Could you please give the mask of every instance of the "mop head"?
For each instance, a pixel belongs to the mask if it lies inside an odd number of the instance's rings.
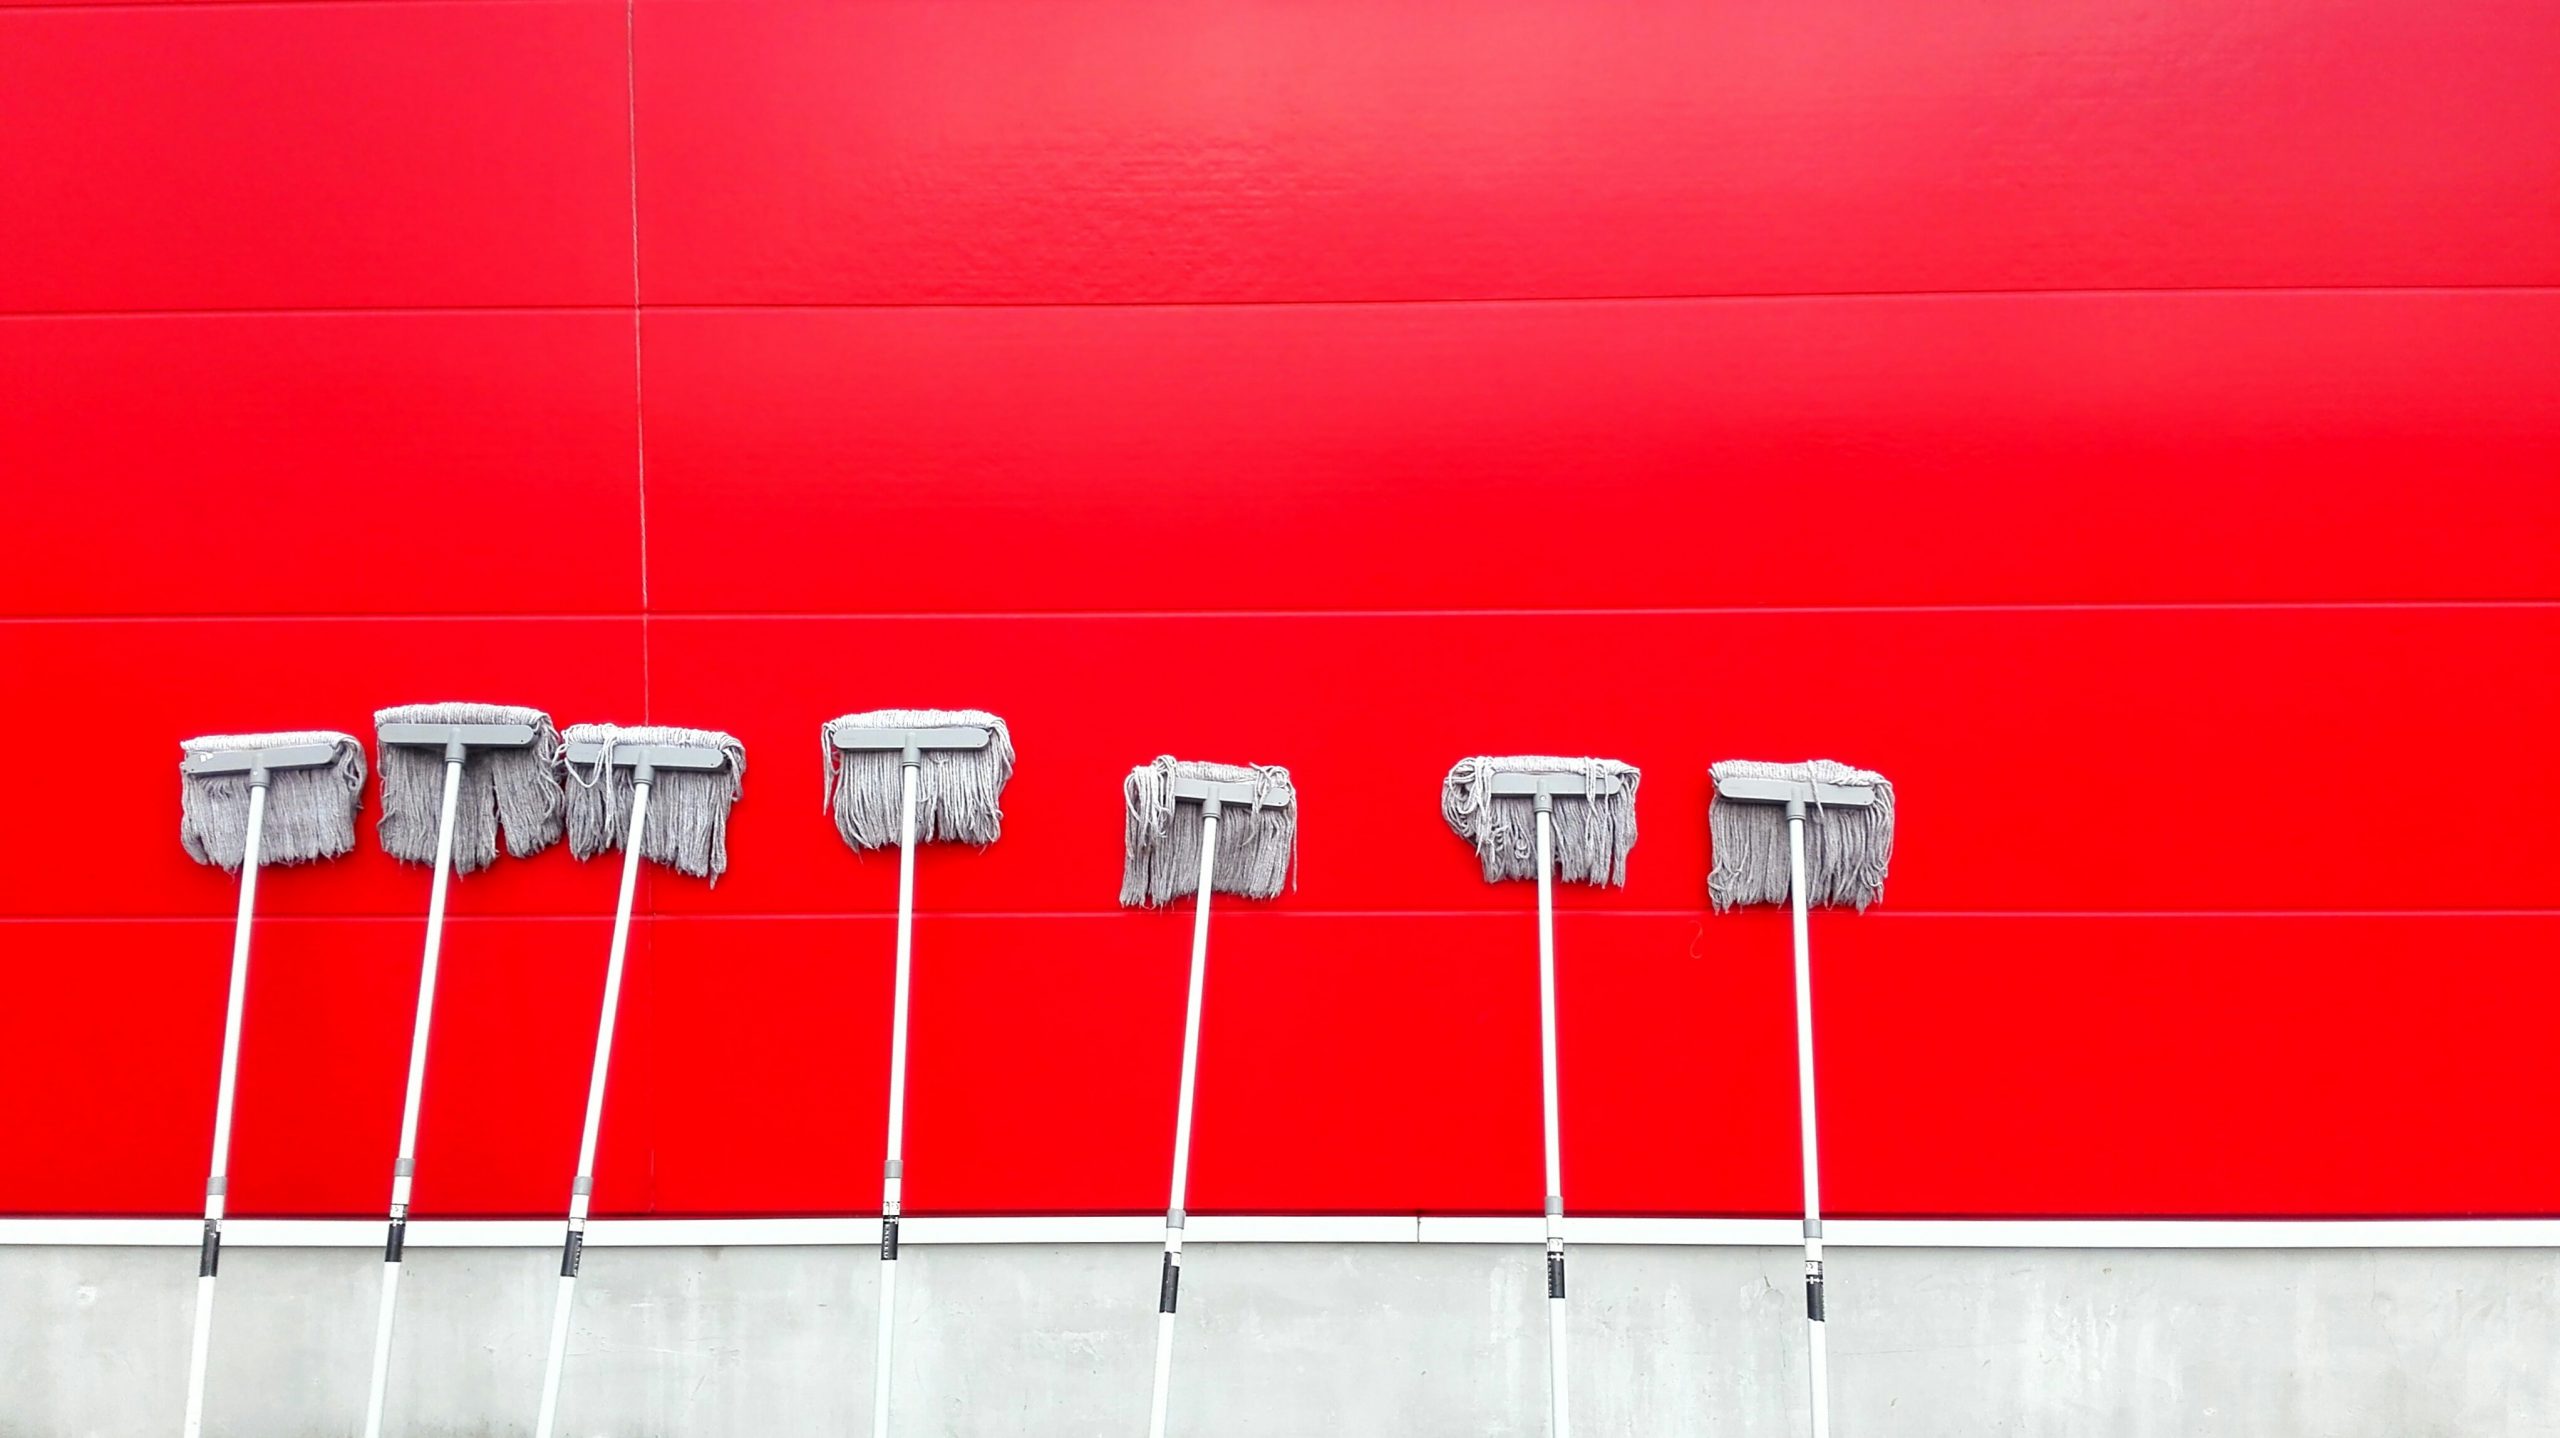
[[[1734,760],[1709,766],[1719,792],[1709,808],[1713,858],[1708,887],[1712,905],[1718,911],[1749,904],[1784,904],[1790,901],[1790,848],[1785,804],[1755,801],[1728,801],[1720,791],[1730,777],[1871,786],[1875,796],[1871,805],[1807,805],[1805,841],[1809,906],[1849,905],[1862,910],[1881,895],[1892,850],[1894,830],[1894,793],[1891,783],[1881,775],[1823,759],[1797,764]]]
[[[858,850],[898,845],[902,794],[902,755],[897,750],[845,751],[835,745],[838,731],[978,727],[990,731],[990,743],[978,750],[921,749],[917,797],[917,840],[989,844],[999,837],[1002,817],[998,800],[1014,768],[1015,753],[1003,720],[978,710],[880,710],[844,715],[822,726],[826,803],[846,844]]]
[[[497,837],[503,828],[508,852],[519,858],[532,856],[563,837],[563,797],[559,766],[559,737],[546,713],[530,708],[467,703],[430,703],[387,708],[376,712],[377,726],[398,723],[461,724],[530,724],[536,731],[535,743],[525,748],[470,748],[462,768],[453,849],[454,872],[466,875],[489,866],[497,857]],[[377,828],[380,845],[396,859],[423,864],[434,863],[445,765],[441,750],[423,746],[377,745],[383,812]]]
[[[1299,806],[1286,768],[1182,761],[1166,756],[1132,770],[1124,787],[1126,856],[1120,901],[1124,906],[1155,907],[1198,892],[1204,805],[1176,800],[1171,791],[1175,778],[1256,785],[1251,807],[1227,803],[1221,809],[1213,885],[1215,892],[1257,899],[1273,898],[1290,882],[1296,851]]]
[[[243,735],[208,736],[182,741],[182,750],[189,755],[324,744],[334,747],[336,758],[328,765],[271,770],[262,824],[260,864],[289,864],[336,857],[351,852],[366,768],[360,740],[332,730]],[[250,786],[248,773],[189,775],[182,770],[181,844],[194,860],[236,873],[244,863]]]
[[[1471,757],[1455,765],[1444,782],[1443,813],[1452,831],[1475,846],[1487,881],[1537,878],[1535,800],[1529,795],[1496,795],[1490,791],[1495,774],[1578,774],[1590,779],[1613,777],[1621,781],[1620,793],[1556,796],[1551,808],[1553,854],[1561,879],[1604,887],[1625,885],[1627,855],[1636,841],[1635,798],[1640,772],[1634,767],[1612,759],[1533,756]]]
[[[716,881],[728,866],[725,838],[728,815],[742,791],[743,745],[727,733],[676,726],[571,725],[563,734],[564,745],[592,743],[601,747],[602,758],[593,765],[566,763],[566,834],[571,851],[581,861],[626,845],[635,785],[633,768],[612,758],[616,744],[677,745],[719,750],[727,756],[727,766],[718,770],[655,769],[642,844],[643,857],[694,877]]]

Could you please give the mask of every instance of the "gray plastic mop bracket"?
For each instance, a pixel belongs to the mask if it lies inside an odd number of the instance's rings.
[[[227,1177],[221,1176],[209,1177],[205,1192],[207,1197],[219,1197],[227,1194]]]
[[[1252,807],[1260,794],[1261,808],[1283,808],[1293,802],[1294,794],[1283,788],[1278,797],[1271,797],[1259,781],[1216,781],[1178,777],[1171,780],[1168,797],[1178,802],[1187,801],[1211,805]]]
[[[1805,781],[1751,777],[1735,777],[1718,782],[1715,789],[1719,797],[1733,801],[1805,804],[1816,806],[1868,806],[1874,803],[1874,789],[1866,785],[1843,785]]]
[[[181,761],[181,773],[194,776],[240,773],[250,774],[252,783],[263,783],[265,771],[323,766],[335,762],[338,745],[322,743],[186,754]]]
[[[538,736],[534,726],[526,724],[452,724],[403,722],[379,725],[377,731],[378,743],[385,745],[431,747],[444,750],[448,760],[461,758],[461,750],[471,748],[523,748],[533,744]]]
[[[962,751],[984,749],[992,743],[992,731],[980,726],[953,726],[949,727],[910,729],[872,729],[851,727],[830,730],[830,741],[836,750],[846,752],[900,751],[906,763],[920,763],[922,752],[928,750]]]
[[[1803,1237],[1810,1239],[1820,1239],[1823,1235],[1823,1227],[1821,1219],[1808,1219],[1803,1224]]]
[[[1171,1229],[1184,1229],[1186,1214],[1184,1209],[1178,1208],[1172,1208],[1167,1212],[1166,1226]]]
[[[889,1159],[884,1161],[883,1175],[885,1179],[901,1179],[903,1175],[903,1164],[901,1159]]]
[[[1624,791],[1624,781],[1615,775],[1603,774],[1594,776],[1573,772],[1536,773],[1497,772],[1490,776],[1489,792],[1496,796],[1530,796],[1544,801],[1559,796],[1583,797],[1616,795]]]
[[[573,1195],[588,1195],[592,1193],[592,1180],[590,1176],[580,1175],[573,1181]]]
[[[712,771],[727,768],[730,758],[724,749],[706,745],[640,744],[617,742],[610,745],[609,761],[612,765],[647,770],[662,769],[700,771]],[[607,744],[591,741],[572,741],[565,745],[565,760],[572,765],[596,765],[608,761]]]

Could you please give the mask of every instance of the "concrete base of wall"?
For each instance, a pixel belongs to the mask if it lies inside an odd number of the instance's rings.
[[[1828,1264],[1834,1427],[1857,1438],[2081,1438],[2463,1438],[2560,1433],[2560,1255],[2548,1250],[2193,1251],[1841,1249]],[[1171,1416],[1179,1433],[1278,1438],[1540,1438],[1545,1433],[1543,1275],[1534,1249],[1469,1245],[1199,1244],[1189,1251]],[[860,1433],[868,1429],[877,1254],[856,1247],[590,1249],[563,1400],[563,1433],[581,1438],[775,1438]],[[1151,1359],[1157,1257],[1140,1246],[911,1246],[903,1257],[895,1393],[900,1434],[1027,1438],[1142,1429]],[[1594,1435],[1793,1434],[1805,1423],[1799,1256],[1789,1249],[1599,1246],[1573,1254],[1572,1406],[1577,1430]],[[127,1438],[178,1431],[194,1279],[192,1250],[85,1247],[0,1247],[0,1434],[8,1438]],[[380,1264],[360,1251],[234,1248],[226,1253],[212,1358],[208,1432],[223,1438],[345,1438],[360,1425]],[[557,1268],[547,1251],[411,1248],[396,1350],[390,1429],[404,1438],[494,1438],[531,1432]]]

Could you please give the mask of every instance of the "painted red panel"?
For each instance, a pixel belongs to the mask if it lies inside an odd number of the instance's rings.
[[[1883,6],[1838,0],[1782,7],[1339,0],[1319,5],[886,5],[648,3],[637,30],[647,277],[655,302],[1239,301],[2144,287],[2548,284],[2560,277],[2560,234],[2551,223],[2560,152],[2522,141],[2560,124],[2560,23],[2528,0],[2448,8],[2403,0],[2340,9],[2293,0],[2135,7],[2106,1]]]
[[[1189,1207],[1197,1211],[1534,1210],[1539,1198],[1534,932],[1525,915],[1438,918],[1287,914],[1236,904],[1215,918]],[[1188,914],[926,918],[919,929],[910,1065],[906,1195],[914,1212],[1137,1212],[1162,1207],[1169,1171],[1188,946]],[[876,1206],[883,1123],[893,924],[875,917],[662,921],[656,925],[662,1004],[658,1193],[667,1212],[848,1212]],[[1563,928],[1576,957],[1568,1009],[1606,1107],[1632,1082],[1650,1096],[1587,1134],[1600,1142],[1632,1120],[1700,1100],[1716,1106],[1788,1072],[1784,980],[1691,963],[1696,921],[1686,917],[1627,920],[1574,917]],[[1755,1029],[1719,1019],[1733,1041],[1678,1053],[1649,1044],[1612,1052],[1647,1017],[1597,1007],[1627,995],[1628,953],[1690,1005],[1639,998],[1652,1016],[1730,1014],[1731,979],[1757,980],[1779,1017]],[[1791,1109],[1763,1091],[1756,1112],[1735,1115],[1723,1149],[1755,1148],[1758,1166],[1722,1165],[1710,1190],[1682,1192],[1672,1207],[1712,1203],[1745,1177],[1782,1176],[1769,1143],[1791,1144]]]
[[[623,6],[597,3],[152,6],[0,11],[0,191],[11,199],[0,211],[0,311],[84,311],[628,303],[631,293],[629,134]]]
[[[2560,1000],[2560,916],[2538,915],[2308,918],[2192,917],[2137,920],[1842,918],[1817,930],[1827,1191],[1841,1213],[2242,1216],[2547,1215],[2560,1208],[2560,1150],[2525,1139],[2560,1102],[2560,1069],[2547,1042],[2548,1017]],[[1773,965],[1784,954],[1782,924],[1761,925]]]
[[[633,611],[640,601],[630,320],[614,314],[449,313],[135,318],[0,321],[0,471],[11,475],[10,545],[20,562],[0,566],[0,613],[19,615]]]
[[[0,1107],[0,1151],[10,1155],[0,1208],[19,1213],[187,1213],[201,1207],[219,1062],[231,929],[223,920],[0,922],[21,993],[0,1012],[0,1072],[12,1094],[45,1096]],[[389,920],[281,920],[257,930],[245,1017],[231,1174],[234,1214],[372,1216],[387,1202],[418,971],[417,926]],[[440,973],[419,1146],[416,1212],[421,1216],[565,1211],[609,932],[608,908],[592,918],[559,921],[456,918],[448,926]],[[645,1045],[618,1045],[599,1166],[599,1207],[632,1212],[646,1206],[650,1094]],[[649,1030],[646,937],[637,937],[625,998],[626,1032]],[[277,874],[280,892],[318,877],[316,872]]]
[[[12,804],[45,822],[0,825],[0,915],[230,916],[236,902],[236,880],[188,859],[178,843],[178,744],[190,735],[308,728],[337,728],[371,742],[373,712],[389,704],[450,699],[535,704],[563,723],[639,712],[641,623],[637,619],[121,620],[0,623],[0,711],[78,716],[78,758],[22,767]],[[321,866],[327,880],[279,886],[261,899],[267,912],[424,916],[429,884],[426,868],[394,863],[375,844],[377,787],[369,783],[355,853]],[[506,860],[454,886],[453,914],[598,912],[598,900],[563,846],[527,861]]]
[[[1608,752],[1647,770],[1627,892],[1571,892],[1572,906],[1690,912],[1703,903],[1707,763],[1721,757],[1833,755],[1881,769],[1900,785],[1906,829],[1888,900],[1898,909],[1975,911],[2547,908],[2560,901],[2560,862],[2528,805],[2461,806],[2410,770],[2490,762],[2512,793],[2560,784],[2560,757],[2545,740],[2560,724],[2560,609],[2519,606],[1562,615],[657,620],[652,628],[655,711],[670,721],[730,728],[749,748],[748,798],[735,815],[732,874],[715,890],[668,885],[659,901],[682,913],[880,911],[894,904],[894,861],[853,857],[820,812],[819,720],[852,709],[913,703],[990,708],[1009,719],[1022,760],[1006,797],[1007,833],[986,851],[934,849],[919,872],[919,904],[942,911],[1096,911],[1116,903],[1122,775],[1159,752],[1290,765],[1306,806],[1301,889],[1275,902],[1309,911],[1509,909],[1526,895],[1486,887],[1437,810],[1447,765],[1470,752]],[[2418,861],[2408,836],[2458,830],[2468,838],[2461,863]],[[2249,784],[2279,786],[2282,799],[2221,812]]]
[[[1525,608],[2541,598],[2560,586],[2560,376],[2547,361],[2560,294],[2396,294],[2063,296],[1610,305],[863,310],[652,314],[647,327],[651,587],[661,610],[850,612]]]

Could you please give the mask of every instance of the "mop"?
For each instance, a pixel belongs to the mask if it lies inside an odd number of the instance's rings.
[[[1294,787],[1285,768],[1179,761],[1167,756],[1132,771],[1125,784],[1125,867],[1120,901],[1124,906],[1157,907],[1196,893],[1170,1192],[1160,1276],[1158,1322],[1149,1425],[1150,1438],[1163,1438],[1166,1428],[1173,1335],[1179,1284],[1186,1190],[1211,898],[1213,891],[1262,900],[1275,896],[1292,878],[1299,812]]]
[[[915,844],[936,839],[986,846],[1000,835],[1000,794],[1012,771],[1015,754],[1004,721],[984,711],[878,710],[841,716],[821,727],[826,802],[846,843],[858,852],[895,843],[900,851],[894,990],[883,1188],[880,1287],[873,1384],[873,1434],[885,1438],[889,1431],[896,1266],[903,1179],[903,1115],[913,929]]]
[[[743,748],[728,734],[669,726],[572,725],[562,736],[567,774],[566,830],[572,853],[582,861],[619,846],[624,854],[576,1167],[569,1202],[561,1265],[537,1424],[537,1438],[552,1438],[583,1250],[606,1082],[623,978],[638,872],[643,857],[715,884],[727,867],[726,826],[743,781]]]
[[[1718,912],[1740,905],[1790,903],[1792,916],[1811,1422],[1813,1438],[1829,1438],[1828,1400],[1808,906],[1849,904],[1862,911],[1881,894],[1894,836],[1894,796],[1891,784],[1880,775],[1823,759],[1800,764],[1727,761],[1710,766],[1716,792],[1710,815],[1713,861],[1709,882],[1710,902]]]
[[[376,833],[385,852],[402,861],[432,864],[433,874],[406,1080],[398,1151],[392,1178],[384,1272],[369,1384],[365,1438],[380,1438],[386,1398],[393,1322],[401,1274],[434,993],[450,876],[478,871],[496,861],[502,832],[508,853],[527,858],[562,837],[563,820],[557,734],[546,714],[530,708],[463,703],[437,703],[392,707],[377,712],[377,756],[383,811]]]
[[[211,1325],[227,1191],[227,1165],[258,874],[262,864],[290,864],[337,857],[350,852],[366,769],[359,740],[332,730],[200,737],[182,742],[180,841],[191,859],[240,875],[192,1335],[183,1431],[187,1438],[201,1435]]]
[[[1556,1438],[1568,1436],[1566,1297],[1554,947],[1553,888],[1555,877],[1602,887],[1624,886],[1627,856],[1636,838],[1634,803],[1640,775],[1636,768],[1608,759],[1518,756],[1468,758],[1453,766],[1443,786],[1443,814],[1452,831],[1475,846],[1487,882],[1535,877],[1538,887],[1538,939],[1550,1378],[1550,1433]]]

